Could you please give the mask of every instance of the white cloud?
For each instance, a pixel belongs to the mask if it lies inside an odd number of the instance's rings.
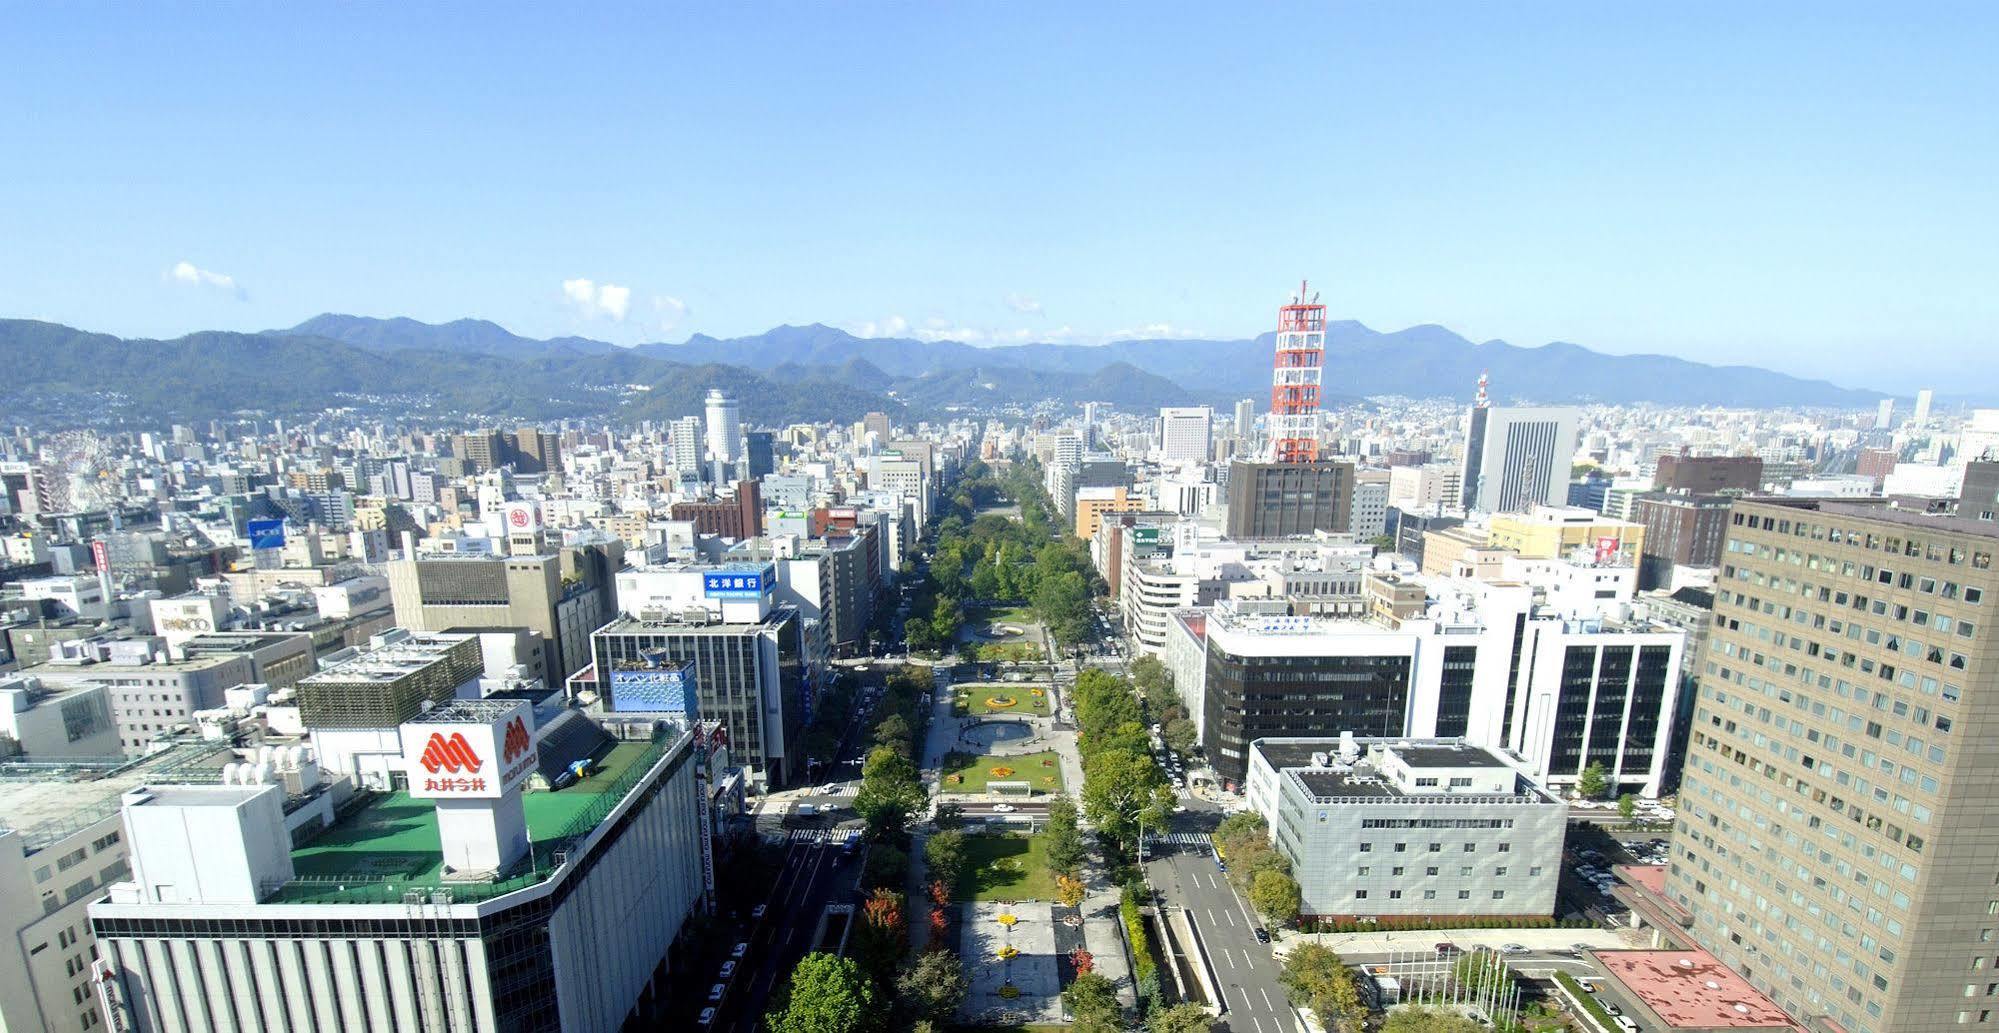
[[[614,321],[622,321],[629,311],[631,288],[607,283],[599,285],[586,277],[562,281],[563,294],[587,317],[604,316]]]
[[[661,332],[669,332],[679,326],[685,318],[689,310],[687,304],[679,298],[655,294],[652,299],[653,308],[659,319],[659,328]]]
[[[1025,314],[1040,314],[1044,311],[1042,304],[1036,299],[1030,296],[1016,292],[1008,294],[1003,300],[1005,305],[1014,312]]]
[[[882,320],[871,320],[845,326],[846,330],[854,336],[862,338],[901,337],[908,334],[910,327],[908,320],[901,315],[892,315]]]
[[[1202,336],[1197,332],[1163,322],[1156,322],[1113,332],[1105,340],[1194,338]]]
[[[214,288],[230,292],[241,298],[245,294],[232,276],[200,268],[188,261],[184,260],[177,263],[166,272],[165,277],[173,282],[202,287]]]

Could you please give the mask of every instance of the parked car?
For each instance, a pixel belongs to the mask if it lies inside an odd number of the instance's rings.
[[[726,987],[724,983],[717,983],[712,985],[707,997],[707,1001],[711,1002],[719,1002],[725,993]]]
[[[1446,941],[1435,944],[1435,953],[1441,956],[1456,956],[1464,953],[1462,948],[1451,942]]]
[[[698,1025],[703,1028],[712,1027],[717,1011],[716,1007],[710,1006],[702,1009],[698,1018]]]
[[[1527,953],[1528,949],[1523,944],[1509,942],[1502,945],[1500,949],[1502,953],[1510,955]]]
[[[731,951],[730,958],[739,960],[743,958],[747,952],[749,945],[747,941],[736,943]]]
[[[752,920],[758,921],[762,920],[767,912],[768,904],[759,904],[752,910],[751,915]]]
[[[1266,944],[1271,940],[1270,934],[1266,928],[1259,926],[1254,929],[1254,935],[1258,942]]]
[[[733,960],[723,962],[719,970],[719,977],[725,980],[732,977],[737,967],[737,962]]]

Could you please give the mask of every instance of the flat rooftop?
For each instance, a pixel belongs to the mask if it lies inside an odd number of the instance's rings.
[[[347,885],[407,883],[424,886],[449,885],[442,877],[442,849],[434,802],[398,792],[379,795],[292,852],[296,881],[286,885],[268,903],[334,902],[344,898]],[[624,777],[644,759],[655,756],[652,742],[617,742],[597,758],[597,770],[561,791],[523,791],[522,802],[532,848],[540,862],[573,832],[572,825],[599,806],[608,811],[606,796],[630,789]]]
[[[1435,741],[1392,745],[1388,748],[1412,768],[1446,767],[1455,768],[1501,768],[1509,766],[1486,749],[1461,742]]]
[[[1600,968],[1673,1029],[1712,1029],[1797,1028],[1789,1016],[1741,977],[1705,951],[1616,951],[1594,951],[1592,956]]]
[[[26,849],[31,853],[119,813],[121,797],[129,790],[154,783],[185,782],[219,785],[222,767],[238,759],[226,743],[191,743],[174,746],[135,760],[109,760],[102,762],[0,762],[0,826],[21,831]]]

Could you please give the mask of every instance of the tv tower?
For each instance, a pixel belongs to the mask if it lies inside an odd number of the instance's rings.
[[[1280,307],[1276,337],[1269,425],[1274,460],[1280,463],[1310,463],[1319,459],[1318,413],[1325,335],[1325,308],[1303,280],[1291,304]]]

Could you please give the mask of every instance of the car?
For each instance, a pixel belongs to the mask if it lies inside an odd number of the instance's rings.
[[[718,1010],[713,1005],[702,1009],[698,1018],[698,1024],[704,1028],[712,1026]]]
[[[1004,803],[999,803],[992,806],[992,810],[997,813],[1012,813],[1016,811],[1016,806]]]
[[[1218,857],[1216,860],[1217,867],[1220,872],[1225,873],[1228,871],[1227,864]]]
[[[707,1001],[712,1003],[720,1001],[726,992],[726,985],[722,983],[717,983],[712,985],[707,997]]]
[[[1578,942],[1570,945],[1571,949],[1578,952],[1584,952],[1596,949],[1593,945],[1587,943]]]
[[[1434,947],[1435,953],[1440,956],[1456,956],[1464,953],[1463,949],[1457,945],[1447,941],[1436,943]]]
[[[828,796],[835,795],[840,791],[841,787],[839,783],[829,783],[818,787],[817,791],[819,795],[824,795]]]
[[[1622,1014],[1622,1009],[1616,1004],[1612,1002],[1606,1001],[1601,1003],[1605,1011],[1614,1017]]]
[[[735,944],[731,951],[730,958],[740,960],[745,956],[749,947],[748,942],[744,941]]]
[[[739,963],[733,960],[728,960],[721,965],[718,974],[720,978],[726,980],[732,977]]]
[[[1499,950],[1503,953],[1511,955],[1518,954],[1525,954],[1529,949],[1522,944],[1509,942],[1502,945]]]
[[[1254,929],[1253,933],[1258,942],[1266,944],[1271,940],[1270,934],[1267,929],[1259,926]]]

